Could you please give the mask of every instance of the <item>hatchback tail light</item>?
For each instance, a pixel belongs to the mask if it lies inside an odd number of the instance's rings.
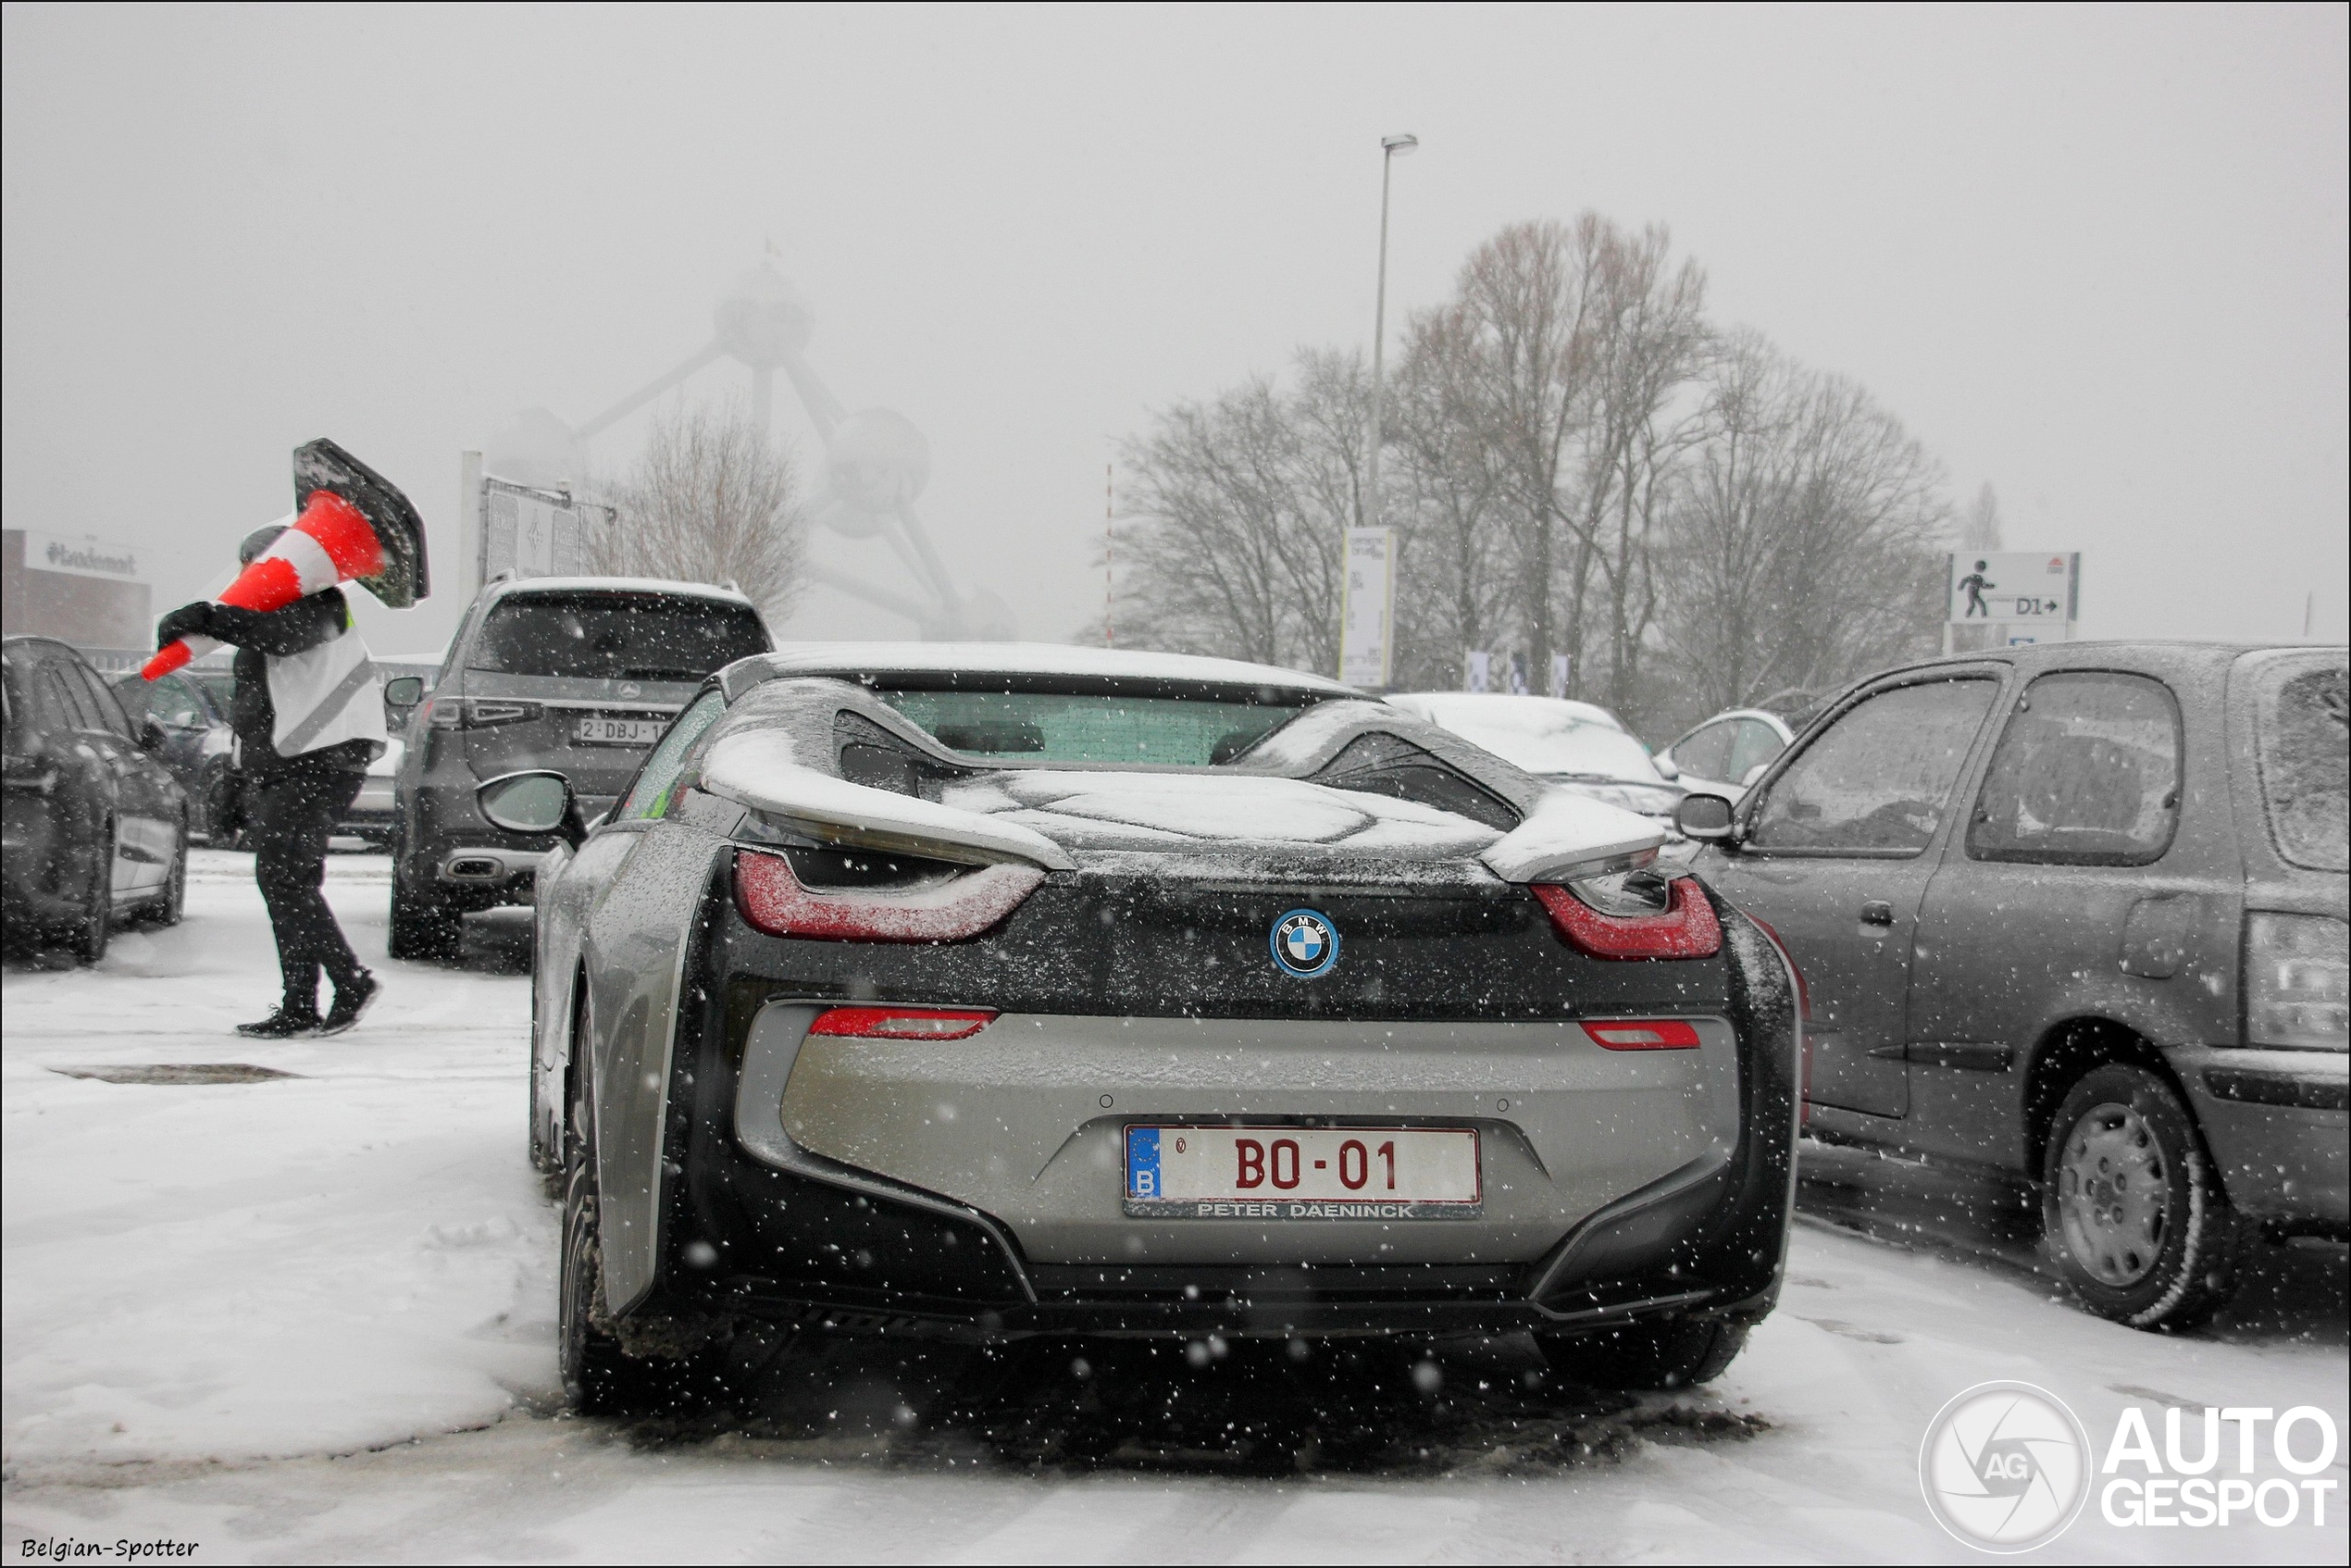
[[[992,1009],[946,1009],[878,1006],[835,1007],[819,1014],[807,1031],[811,1036],[906,1040],[951,1040],[969,1038],[987,1027],[999,1014]]]
[[[1607,960],[1696,959],[1716,956],[1722,946],[1721,927],[1709,900],[1695,879],[1682,877],[1670,883],[1667,909],[1656,915],[1622,915],[1603,913],[1578,898],[1571,886],[1536,883],[1530,890],[1547,909],[1559,937],[1586,957]]]
[[[1611,1051],[1696,1049],[1702,1043],[1693,1025],[1682,1020],[1609,1020],[1582,1023],[1583,1031],[1596,1043]]]
[[[945,880],[914,883],[902,890],[862,888],[852,890],[815,890],[802,884],[784,854],[739,849],[735,857],[734,892],[738,910],[751,926],[769,935],[848,941],[939,942],[964,940],[987,931],[1014,911],[1045,878],[1042,871],[1033,866],[1010,863],[989,865]]]
[[[2245,1041],[2251,1045],[2344,1051],[2351,1047],[2351,957],[2345,922],[2327,915],[2252,912],[2245,916]]]

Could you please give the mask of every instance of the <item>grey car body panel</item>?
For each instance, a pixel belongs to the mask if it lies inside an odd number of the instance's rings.
[[[679,985],[715,863],[726,847],[724,840],[681,825],[665,824],[649,832],[603,836],[627,844],[600,880],[603,890],[587,913],[580,942],[590,1011],[591,1073],[596,1124],[601,1238],[606,1299],[615,1312],[626,1312],[652,1288],[658,1253],[662,1149]],[[626,899],[615,897],[615,881],[625,865],[628,872]]]
[[[2345,1222],[2344,1111],[2228,1100],[2213,1093],[2206,1074],[2287,1056],[2281,1078],[2340,1082],[2341,1053],[2252,1052],[2243,1048],[2242,947],[2245,913],[2261,908],[2345,917],[2346,877],[2291,865],[2275,853],[2255,772],[2254,706],[2244,689],[2248,671],[2283,653],[2182,643],[2074,643],[1942,662],[1858,683],[1791,747],[1739,804],[1740,821],[1750,820],[1782,773],[1860,697],[1893,682],[1989,662],[2005,667],[2004,689],[1981,730],[1926,861],[1928,877],[1907,976],[1865,1038],[1831,1043],[1821,979],[1763,868],[1777,857],[1710,845],[1694,865],[1743,909],[1781,928],[1811,982],[1816,1019],[1814,1130],[1831,1137],[1893,1145],[2037,1176],[2034,1072],[2084,1027],[2119,1028],[2154,1047],[2187,1095],[2235,1201],[2262,1217]],[[2034,678],[2063,671],[2111,671],[2154,678],[2174,693],[2182,725],[2181,803],[2175,837],[2159,859],[2142,866],[1978,862],[1967,855],[1960,826],[1973,810],[1994,745]],[[1883,1083],[1899,1071],[1904,1093],[1898,1111],[1824,1101],[1818,1093],[1822,1061],[1831,1049],[1874,1059]],[[1854,948],[1869,940],[1859,924],[1821,937]],[[1880,862],[1846,860],[1858,889]]]
[[[1908,1113],[1911,1084],[1902,1054],[1905,1002],[1917,950],[1920,914],[1931,881],[1966,814],[1947,805],[1926,847],[1915,853],[1711,850],[1698,856],[1710,881],[1735,903],[1773,924],[1807,977],[1812,1001],[1810,1094],[1815,1102],[1877,1116],[1898,1117]],[[1856,689],[1842,706],[1848,708],[1882,692],[1916,682],[1980,678],[2001,683],[2009,673],[1998,664],[1969,661],[1872,681]],[[1965,798],[1986,747],[1981,728],[1961,767],[1953,800]],[[1766,797],[1764,789],[1804,748],[1784,753],[1778,765],[1741,803],[1747,817]],[[1885,905],[1883,922],[1864,921],[1865,905]],[[1998,712],[2002,701],[1996,695],[1988,711]]]
[[[902,1183],[884,1176],[843,1165],[796,1142],[784,1126],[781,1106],[809,1026],[825,1007],[819,1003],[770,1002],[762,1008],[747,1041],[734,1114],[736,1137],[753,1154],[776,1167],[865,1194],[928,1209],[976,1224],[994,1239],[1029,1300],[1036,1294],[1016,1246],[993,1217],[971,1206]]]
[[[1036,1263],[1192,1263],[1534,1261],[1590,1213],[1695,1162],[1711,1168],[1727,1162],[1738,1133],[1736,1047],[1727,1023],[1698,1019],[1699,1051],[1608,1052],[1570,1023],[1395,1023],[1350,1027],[1378,1040],[1376,1052],[1335,1040],[1331,1025],[1300,1021],[1006,1014],[969,1039],[930,1042],[820,1038],[799,1043],[780,1104],[781,1125],[795,1145],[997,1216]],[[1123,1214],[1124,1128],[1132,1124],[1264,1120],[1477,1128],[1486,1179],[1479,1218],[1430,1223],[1321,1222],[1305,1230],[1239,1220],[1136,1220]],[[778,1113],[746,1100],[740,1115],[765,1121]],[[753,1048],[776,1049],[773,1031],[754,1031]]]

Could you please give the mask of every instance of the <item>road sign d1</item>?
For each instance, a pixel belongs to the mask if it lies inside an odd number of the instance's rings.
[[[2017,623],[2060,624],[2078,620],[2079,553],[1972,552],[1948,555],[1947,619],[1953,625]]]

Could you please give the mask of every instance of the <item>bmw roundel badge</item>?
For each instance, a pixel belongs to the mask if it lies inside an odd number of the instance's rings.
[[[1271,950],[1277,967],[1292,977],[1309,980],[1325,975],[1337,964],[1340,949],[1340,936],[1336,927],[1322,912],[1302,908],[1285,913],[1275,922],[1270,934]]]

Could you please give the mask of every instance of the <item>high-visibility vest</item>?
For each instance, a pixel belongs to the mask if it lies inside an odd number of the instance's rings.
[[[379,756],[388,740],[379,683],[368,652],[346,608],[342,629],[328,641],[294,655],[267,658],[267,681],[275,715],[271,741],[280,757],[294,756],[354,740],[371,740]]]

